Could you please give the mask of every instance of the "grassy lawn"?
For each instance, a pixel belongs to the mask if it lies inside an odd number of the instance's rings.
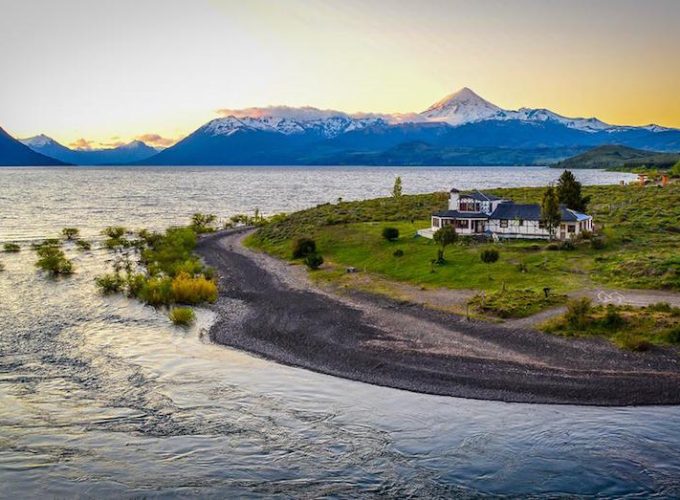
[[[446,264],[432,265],[438,247],[433,241],[415,236],[415,230],[429,226],[429,213],[446,207],[448,196],[444,193],[329,204],[280,217],[260,229],[247,240],[247,244],[285,259],[291,259],[291,247],[295,237],[308,236],[316,240],[318,250],[328,262],[341,266],[352,266],[361,271],[420,286],[479,290],[490,296],[504,290],[519,304],[524,300],[516,297],[535,297],[541,308],[553,305],[553,301],[541,299],[544,287],[556,294],[597,286],[680,290],[680,182],[665,188],[630,186],[588,186],[583,193],[592,197],[589,209],[602,236],[604,247],[595,249],[588,240],[577,244],[574,250],[551,250],[546,241],[512,241],[497,243],[458,243],[446,248]],[[512,188],[489,191],[520,202],[539,202],[544,188]],[[480,254],[484,248],[496,248],[500,254],[498,261],[490,264],[481,261]],[[397,241],[385,241],[380,234],[385,226],[399,228],[400,236]],[[318,273],[328,273],[323,279],[339,279],[342,273],[332,268]],[[537,312],[534,307],[519,307],[530,313]],[[403,256],[394,256],[396,250],[403,250]]]

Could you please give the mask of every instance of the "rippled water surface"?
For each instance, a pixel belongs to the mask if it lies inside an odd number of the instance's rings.
[[[131,227],[162,227],[179,222],[195,211],[211,211],[224,216],[258,207],[267,214],[336,200],[387,194],[397,173],[410,193],[456,187],[544,184],[560,172],[540,168],[332,169],[0,169],[0,242],[21,241],[20,254],[0,254],[5,269],[0,279],[0,497],[51,496],[283,496],[352,496],[362,493],[391,496],[473,496],[477,494],[645,496],[680,497],[680,411],[677,407],[611,408],[510,404],[428,396],[356,383],[272,363],[209,342],[205,335],[212,313],[200,310],[198,324],[188,331],[173,327],[163,313],[121,298],[99,297],[92,282],[110,257],[97,243],[92,252],[80,253],[66,244],[66,252],[74,258],[78,273],[64,280],[51,280],[34,271],[30,241],[54,235],[65,225],[78,225],[86,235],[94,235],[104,226],[119,222]],[[581,176],[584,182],[616,182],[626,175],[588,172]]]

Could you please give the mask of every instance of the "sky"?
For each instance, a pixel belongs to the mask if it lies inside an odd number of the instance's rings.
[[[680,0],[338,0],[0,0],[0,126],[18,138],[44,133],[67,145],[86,147],[114,145],[140,138],[154,145],[169,145],[218,115],[217,110],[273,105],[312,106],[349,112],[405,113],[423,110],[443,96],[465,86],[502,108],[543,107],[567,116],[595,116],[609,123],[637,125],[653,123],[680,128]]]

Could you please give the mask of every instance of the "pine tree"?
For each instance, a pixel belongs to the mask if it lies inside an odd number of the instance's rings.
[[[557,194],[559,199],[559,203],[564,204],[567,208],[581,212],[585,212],[587,205],[590,200],[590,197],[583,197],[581,193],[582,184],[578,182],[572,172],[566,169],[559,178],[557,186]]]
[[[398,176],[395,180],[392,192],[392,196],[396,198],[398,198],[402,196],[402,180],[400,176]]]
[[[553,239],[557,228],[558,228],[561,221],[561,211],[558,196],[554,188],[551,184],[546,190],[543,197],[541,205],[541,220],[548,231],[551,239]]]

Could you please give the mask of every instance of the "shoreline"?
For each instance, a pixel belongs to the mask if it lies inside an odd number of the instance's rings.
[[[615,406],[680,404],[680,358],[668,349],[655,348],[645,354],[622,351],[603,339],[565,339],[521,327],[510,328],[480,321],[469,321],[456,315],[358,292],[340,296],[311,285],[304,269],[243,247],[240,242],[248,230],[242,229],[221,232],[202,237],[196,251],[220,274],[220,295],[214,307],[218,317],[210,330],[211,340],[284,364],[357,381],[427,394],[509,402]]]

